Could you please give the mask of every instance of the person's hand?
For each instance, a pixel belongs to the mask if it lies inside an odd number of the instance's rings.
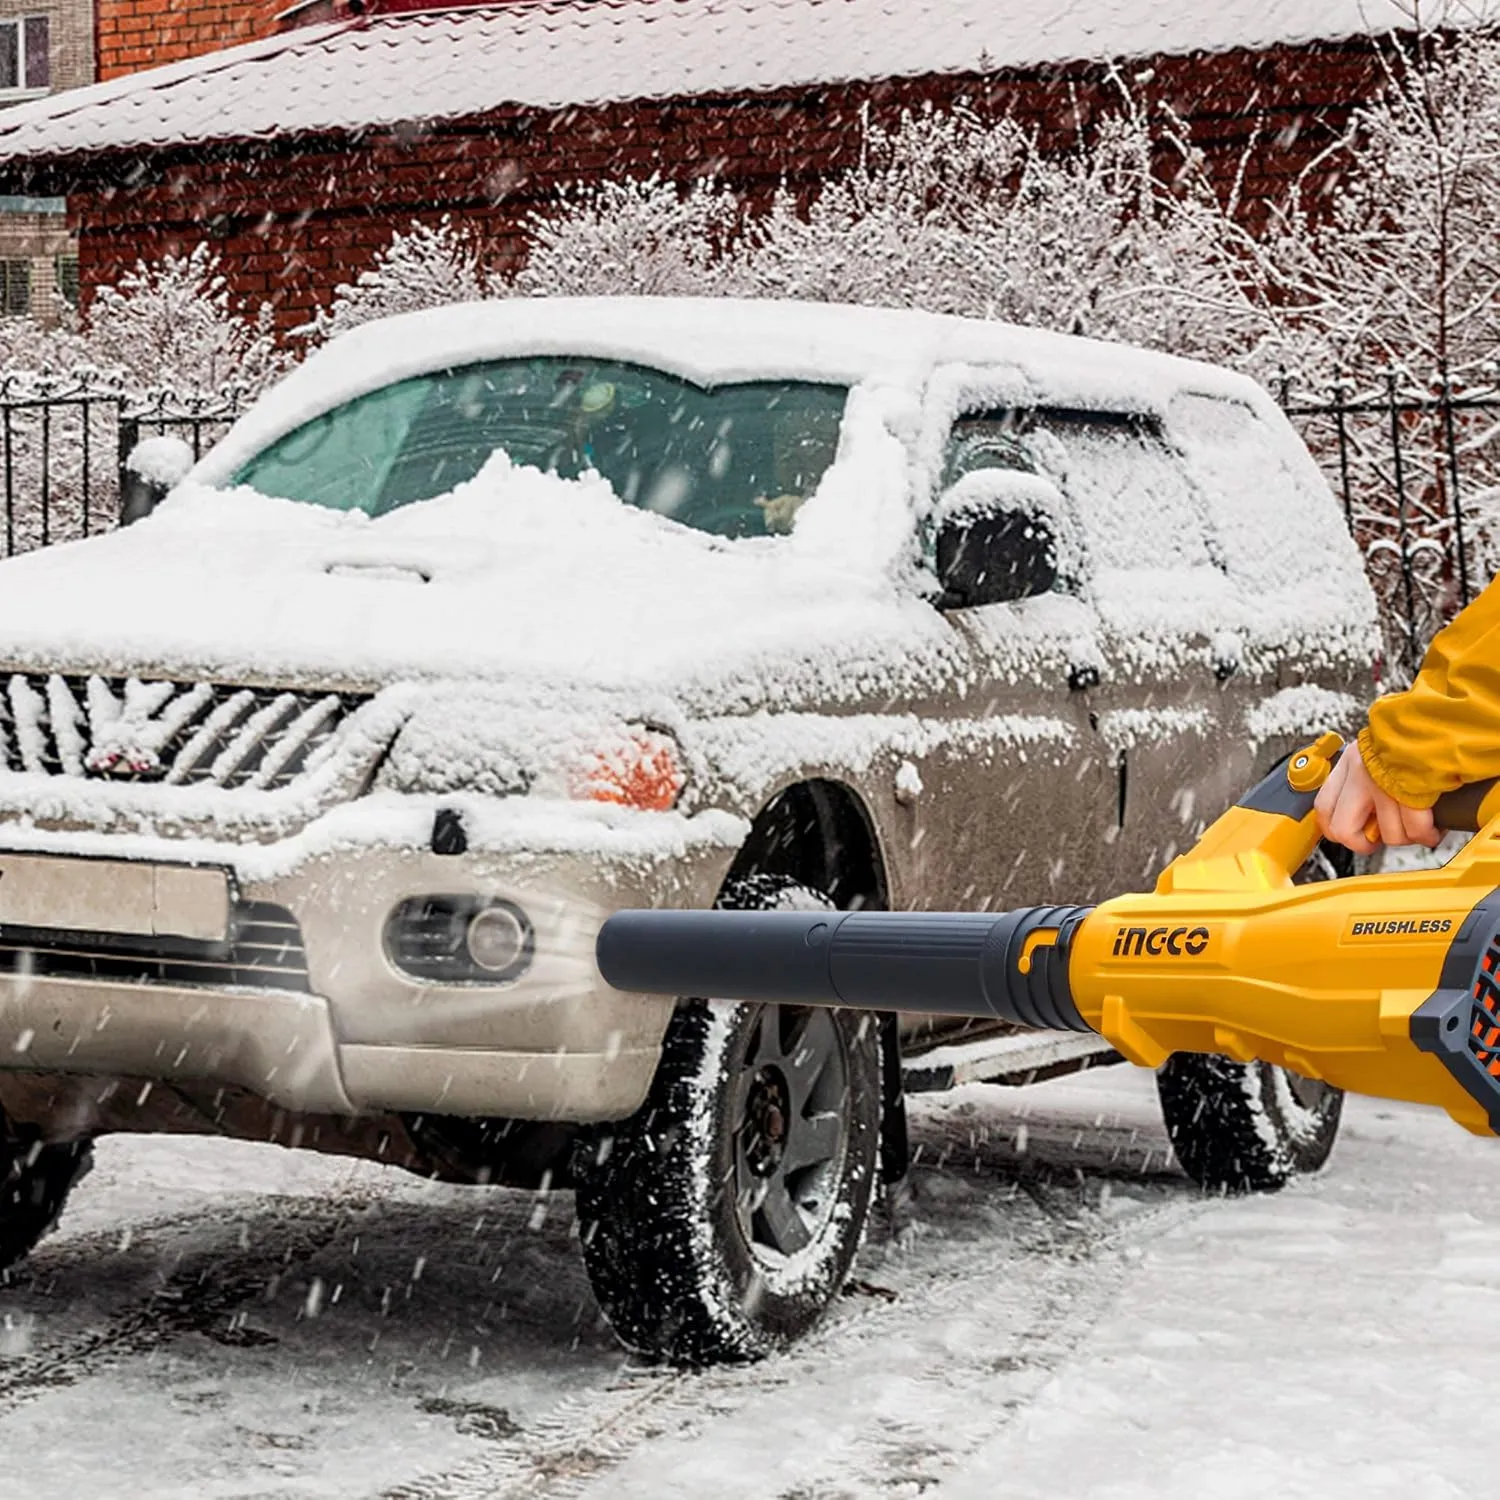
[[[1348,745],[1316,798],[1315,809],[1322,836],[1359,854],[1370,854],[1380,845],[1366,837],[1365,830],[1373,818],[1378,824],[1381,843],[1393,847],[1411,844],[1432,848],[1442,839],[1431,810],[1406,807],[1381,789],[1371,777],[1356,743]]]
[[[753,503],[762,510],[766,532],[773,534],[786,534],[792,531],[796,516],[806,497],[791,493],[770,497],[757,497]]]

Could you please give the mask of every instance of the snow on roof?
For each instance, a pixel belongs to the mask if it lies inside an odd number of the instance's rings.
[[[469,117],[508,105],[549,109],[630,100],[763,91],[838,82],[978,72],[1072,62],[1339,40],[1411,26],[1411,0],[1060,0],[1010,4],[991,0],[525,0],[501,6],[412,13],[310,27],[16,107],[0,116],[0,160],[217,140],[237,140]],[[1495,21],[1500,0],[1432,0],[1423,21],[1465,25]]]
[[[1171,355],[998,322],[924,312],[788,300],[606,297],[494,299],[424,310],[361,325],[317,351],[256,403],[203,460],[195,474],[211,483],[220,483],[263,446],[322,412],[374,389],[421,373],[498,358],[544,355],[615,359],[667,370],[706,385],[754,379],[799,379],[841,384],[874,382],[920,393],[938,366],[979,368],[1010,373],[1018,396],[1034,403],[1163,414],[1180,391],[1223,396],[1267,410],[1270,401],[1251,379],[1228,370]]]

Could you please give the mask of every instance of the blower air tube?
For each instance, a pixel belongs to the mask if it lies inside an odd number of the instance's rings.
[[[612,987],[631,992],[891,1011],[922,1012],[996,1019],[1030,1029],[1090,1032],[1072,999],[1067,970],[1072,937],[1092,907],[1032,907],[998,915],[870,912],[623,911],[606,920],[595,950],[600,971]],[[1035,948],[1025,974],[1020,963],[1028,935],[1055,928],[1056,942]]]

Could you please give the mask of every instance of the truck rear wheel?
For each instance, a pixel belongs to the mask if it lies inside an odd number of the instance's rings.
[[[1279,1190],[1297,1174],[1319,1170],[1328,1160],[1338,1133],[1344,1096],[1341,1090],[1263,1062],[1242,1063],[1216,1056],[1176,1053],[1157,1072],[1158,1091],[1167,1130],[1180,1165],[1190,1178],[1208,1191],[1236,1193]],[[1298,884],[1341,878],[1353,872],[1353,856],[1345,849],[1324,843],[1296,876]]]
[[[87,1173],[92,1161],[91,1141],[45,1143],[36,1133],[11,1129],[0,1115],[0,1272],[22,1260],[55,1224],[75,1183]]]
[[[1158,1073],[1158,1088],[1167,1129],[1180,1165],[1190,1178],[1209,1191],[1237,1193],[1280,1189],[1297,1173],[1315,1171],[1324,1165],[1336,1139],[1344,1096],[1340,1090],[1263,1062],[1241,1063],[1215,1056],[1182,1053],[1173,1055]]]
[[[842,1285],[862,1239],[879,1168],[882,1099],[879,1027],[871,1014],[694,1000],[681,1004],[670,1025],[650,1097],[633,1118],[593,1133],[582,1142],[576,1173],[583,1256],[599,1303],[621,1340],[641,1354],[689,1365],[753,1359],[789,1345],[817,1322]],[[727,893],[720,905],[751,909],[829,907],[822,894],[778,877],[753,877]]]

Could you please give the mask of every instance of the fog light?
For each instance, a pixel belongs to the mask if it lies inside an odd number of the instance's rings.
[[[479,912],[469,921],[466,934],[466,943],[469,955],[477,966],[493,974],[510,970],[526,956],[531,936],[529,925],[518,910],[508,905],[493,905]]]
[[[394,910],[386,923],[385,944],[388,955],[397,968],[418,978],[442,983],[491,985],[516,980],[529,969],[535,957],[535,929],[523,910],[512,903],[474,895],[449,894],[407,899]]]

